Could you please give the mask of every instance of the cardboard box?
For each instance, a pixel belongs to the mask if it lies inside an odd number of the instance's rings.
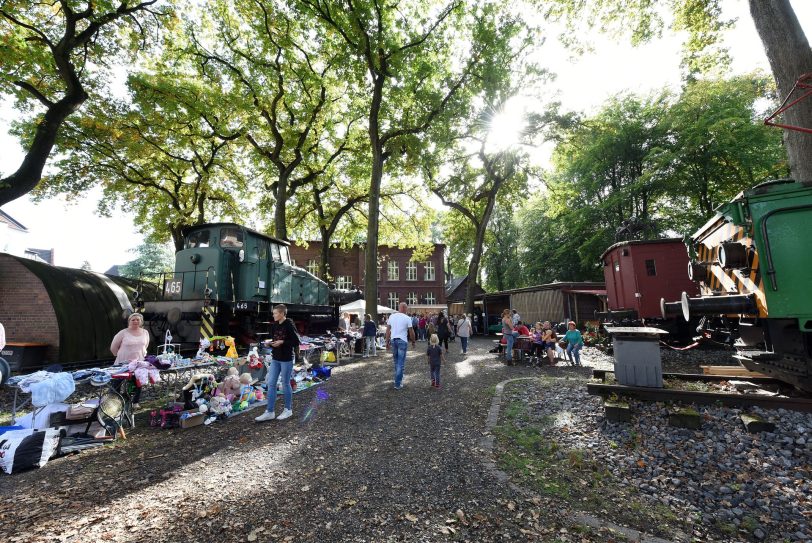
[[[196,410],[191,410],[187,411],[183,411],[181,414],[181,417],[186,413],[192,414],[186,418],[181,418],[180,423],[180,428],[185,429],[201,425],[204,423],[206,415]]]

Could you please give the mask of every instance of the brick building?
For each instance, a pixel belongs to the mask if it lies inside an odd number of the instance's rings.
[[[427,261],[411,262],[412,250],[386,246],[379,246],[378,255],[378,304],[394,308],[401,301],[407,302],[412,309],[438,309],[446,306],[444,257],[445,244],[435,244],[434,249]],[[355,287],[363,290],[365,249],[363,245],[356,244],[348,249],[332,248],[329,266],[330,274],[338,288],[347,289]],[[290,255],[295,264],[317,275],[320,256],[321,242],[315,241],[309,243],[307,248],[293,242],[290,248]]]

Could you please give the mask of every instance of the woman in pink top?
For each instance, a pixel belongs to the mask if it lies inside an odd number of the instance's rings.
[[[143,360],[147,353],[147,349],[150,340],[149,333],[142,327],[144,320],[142,315],[138,313],[132,313],[128,320],[128,327],[116,334],[111,344],[110,349],[111,353],[116,356],[115,364],[121,364],[135,360]]]

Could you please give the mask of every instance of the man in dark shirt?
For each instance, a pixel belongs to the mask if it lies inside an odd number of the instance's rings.
[[[254,419],[258,422],[275,419],[282,420],[292,416],[292,389],[290,383],[295,356],[295,351],[300,343],[298,334],[292,320],[286,317],[287,309],[285,305],[279,304],[273,308],[273,320],[270,331],[272,352],[272,359],[268,372],[268,402],[266,412]],[[285,407],[278,417],[274,413],[277,383],[280,377],[280,374]]]

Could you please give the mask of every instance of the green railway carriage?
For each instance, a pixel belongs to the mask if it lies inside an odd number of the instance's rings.
[[[729,322],[736,338],[738,357],[746,368],[776,376],[801,388],[812,391],[812,244],[810,234],[812,227],[812,184],[795,182],[791,180],[778,180],[763,183],[740,194],[730,202],[721,206],[716,214],[691,237],[689,251],[692,259],[689,265],[689,276],[700,284],[700,296],[692,299],[684,293],[679,303],[663,304],[683,313],[686,320],[693,315],[722,316]]]
[[[288,308],[288,314],[297,324],[302,332],[315,333],[334,327],[337,321],[337,309],[331,302],[331,292],[326,283],[308,272],[291,264],[287,242],[268,236],[234,223],[214,223],[190,227],[184,231],[184,248],[176,253],[174,272],[148,278],[161,286],[161,295],[150,298],[139,296],[138,303],[144,313],[146,324],[156,343],[160,343],[167,329],[186,349],[196,345],[203,336],[232,335],[243,345],[266,338],[273,305],[284,303]]]

